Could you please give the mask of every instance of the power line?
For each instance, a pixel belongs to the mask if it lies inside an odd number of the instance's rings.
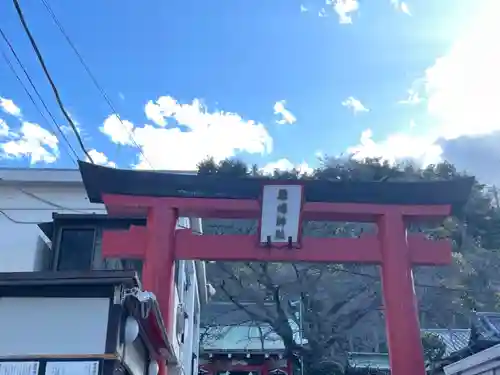
[[[18,0],[13,0],[14,5],[19,18],[24,30],[28,37],[32,46],[53,91],[57,102],[64,116],[70,125],[73,131],[82,150],[87,157],[89,161],[94,162],[91,156],[85,147],[82,139],[75,124],[67,112],[63,104],[58,90],[48,70],[42,55],[30,31],[23,14]]]
[[[36,225],[40,224],[40,221],[21,221],[13,218],[9,215],[3,210],[0,210],[0,215],[4,216],[7,220],[15,224],[23,224]]]
[[[53,132],[58,132],[65,142],[60,142],[65,145],[65,149],[68,155],[75,165],[78,159],[78,155],[63,132],[41,96],[25,68],[2,29],[0,27],[0,34],[6,42],[11,50],[33,89],[44,107],[52,121],[53,125],[48,121],[26,86],[16,71],[9,58],[4,51],[1,51],[3,57],[6,63],[22,87],[34,106],[48,126],[52,128]],[[75,157],[76,158],[72,158],[71,151]]]
[[[7,55],[2,50],[2,55],[5,61],[14,75],[23,88],[26,94],[27,94],[35,108],[39,113],[47,125],[52,128],[54,134],[57,128],[57,131],[66,142],[61,142],[65,145],[64,148],[71,161],[76,165],[77,165],[78,156],[76,152],[72,147],[69,141],[55,121],[51,114],[49,114],[53,121],[55,126],[52,126],[43,113],[35,101],[33,97],[15,70]],[[71,151],[75,157],[74,159],[71,153]]]
[[[129,133],[130,139],[137,148],[145,160],[152,169],[154,169],[152,165],[145,155],[140,145],[136,141],[133,134],[129,129],[123,122],[116,109],[112,101],[109,97],[106,92],[100,84],[88,65],[65,30],[63,26],[46,0],[41,0],[46,9],[56,25],[73,51],[76,55],[95,86],[102,96],[110,108],[113,113],[115,114],[125,130]]]

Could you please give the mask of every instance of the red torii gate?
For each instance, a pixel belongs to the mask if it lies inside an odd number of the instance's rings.
[[[174,264],[175,259],[243,261],[361,263],[380,264],[381,271],[390,362],[392,375],[424,375],[425,371],[411,265],[443,265],[451,262],[451,245],[447,240],[431,241],[420,234],[406,234],[406,222],[442,219],[464,204],[470,193],[473,179],[463,178],[451,181],[421,182],[373,182],[277,181],[268,179],[238,178],[171,174],[158,172],[122,170],[98,166],[81,162],[80,169],[91,202],[104,202],[110,215],[147,217],[146,227],[132,227],[127,231],[108,231],[103,234],[102,254],[107,257],[143,259],[142,281],[145,289],[154,293],[157,297],[167,330],[172,331]],[[298,225],[302,220],[375,222],[379,232],[357,238],[289,238],[284,241],[287,245],[276,248],[266,246],[253,235],[198,235],[187,229],[175,230],[178,217],[223,218],[261,218],[261,203],[263,187],[278,184],[299,186],[303,194]],[[161,374],[165,374],[165,366],[161,366]],[[299,249],[293,246],[300,242]]]

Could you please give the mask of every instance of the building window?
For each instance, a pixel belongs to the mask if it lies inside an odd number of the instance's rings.
[[[86,271],[92,268],[93,257],[96,232],[94,228],[62,228],[60,234],[60,238],[58,250],[57,270],[62,271]]]
[[[140,279],[142,271],[142,260],[114,258],[102,258],[102,229],[98,227],[66,227],[62,226],[59,231],[60,235],[56,253],[56,270],[61,271],[78,271],[101,270],[133,270],[137,272]]]

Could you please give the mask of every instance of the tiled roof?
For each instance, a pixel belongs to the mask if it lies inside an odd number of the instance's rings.
[[[420,332],[434,334],[439,336],[446,346],[445,356],[464,348],[468,346],[471,332],[470,329],[424,329]],[[368,368],[382,370],[386,370],[390,369],[389,358],[387,353],[360,353],[352,352],[348,354],[348,366],[355,368]]]
[[[445,357],[452,353],[467,347],[470,339],[471,331],[470,329],[423,329],[421,333],[429,333],[437,335],[443,341],[446,346]]]
[[[236,307],[231,303],[218,302],[207,305],[202,314],[200,323],[202,330],[206,332],[202,344],[203,350],[251,350],[281,351],[285,349],[284,343],[279,336],[275,333],[269,325],[252,321],[246,312]],[[289,323],[294,333],[295,340],[300,344],[300,330],[297,324],[291,319]],[[263,308],[251,303],[247,304],[243,303],[248,310],[257,309]],[[271,303],[269,305],[270,310],[274,307]]]
[[[221,328],[216,336],[210,339],[204,340],[203,345],[203,350],[208,351],[214,350],[237,351],[243,350],[252,351],[281,351],[285,349],[283,341],[274,333],[269,328],[246,325],[240,325],[238,326],[232,326]],[[261,340],[261,335],[263,336]]]
[[[352,368],[362,368],[382,370],[390,370],[389,357],[387,353],[369,353],[349,352],[348,355],[348,366]]]

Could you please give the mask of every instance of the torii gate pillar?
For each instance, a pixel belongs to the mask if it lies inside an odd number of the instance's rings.
[[[143,277],[145,288],[156,294],[167,329],[171,332],[172,324],[174,279],[173,268],[175,259],[230,261],[364,263],[381,265],[381,270],[391,371],[393,375],[425,375],[425,369],[412,273],[412,265],[443,265],[451,262],[451,245],[447,240],[431,241],[420,234],[407,235],[406,223],[412,221],[442,219],[450,214],[451,210],[464,204],[470,192],[473,180],[466,178],[453,181],[393,183],[343,183],[316,181],[281,181],[277,196],[268,199],[265,187],[272,185],[276,188],[278,182],[266,179],[222,178],[215,176],[194,176],[120,170],[81,163],[80,167],[90,201],[104,202],[110,215],[142,215],[147,217],[147,225],[143,227],[132,227],[127,231],[106,231],[103,236],[102,252],[104,257],[138,258],[144,260]],[[175,229],[177,219],[182,216],[208,218],[249,218],[260,219],[261,241],[253,235],[198,235],[187,229]],[[355,238],[324,238],[302,237],[299,228],[303,220],[375,222],[379,232]],[[276,206],[270,210],[267,201]]]
[[[401,215],[391,213],[380,217],[377,223],[382,254],[381,272],[386,320],[386,327],[391,369],[391,374],[403,374],[422,375],[426,373],[422,348],[418,310],[414,287],[410,249],[407,242],[405,224]],[[445,252],[451,255],[451,250]],[[443,259],[445,255],[443,250]]]

